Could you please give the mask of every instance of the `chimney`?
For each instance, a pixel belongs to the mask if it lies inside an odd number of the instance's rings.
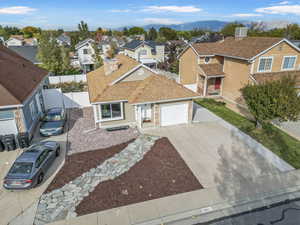
[[[105,60],[104,65],[105,76],[106,74],[107,76],[111,74],[117,70],[119,69],[120,63],[117,61],[119,60],[113,59],[109,60]]]
[[[238,40],[242,40],[242,39],[247,37],[248,29],[247,27],[237,27],[235,30],[235,39]]]

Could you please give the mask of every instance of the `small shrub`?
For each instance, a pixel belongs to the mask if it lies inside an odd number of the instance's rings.
[[[63,93],[76,92],[80,92],[87,91],[87,83],[83,82],[78,82],[80,83],[74,82],[65,82],[67,83],[62,83],[49,85],[49,88],[59,88],[61,89]]]

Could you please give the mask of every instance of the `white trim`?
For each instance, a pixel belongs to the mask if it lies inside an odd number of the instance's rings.
[[[181,98],[173,99],[163,100],[157,101],[143,102],[131,104],[134,105],[148,104],[161,103],[170,102],[174,102],[186,100],[190,100],[200,98],[202,98],[202,96],[194,96],[196,97]]]
[[[286,71],[295,70],[297,62],[297,57],[298,59],[297,55],[290,55],[286,56],[283,56],[281,68],[281,71]],[[285,59],[289,57],[295,57],[295,62],[293,68],[284,69],[284,67],[283,69]]]
[[[257,73],[262,73],[271,72],[272,70],[274,60],[274,56],[263,56],[259,58],[259,62],[257,68]],[[271,65],[269,70],[259,71],[260,65],[262,59],[272,59]]]
[[[209,76],[205,75],[205,77],[209,78],[207,79],[214,78],[223,78],[226,76],[224,75],[215,75]]]
[[[123,102],[119,102],[119,103],[121,107],[121,117],[118,117],[106,119],[102,119],[102,116],[101,105],[109,104],[111,104],[109,105],[116,104],[116,102],[114,103],[106,103],[100,104],[98,105],[100,114],[100,118],[99,122],[104,122],[113,121],[122,120],[124,119],[124,115],[123,111],[124,112],[123,108],[124,106]]]
[[[102,102],[98,102],[90,103],[93,105],[105,104],[110,103],[124,102],[127,102],[129,100],[116,100],[114,101],[110,101]]]
[[[290,46],[294,48],[299,52],[300,52],[300,49],[298,47],[288,40],[284,38],[285,39],[283,39],[277,43],[267,49],[263,51],[257,55],[251,58],[250,60],[253,60],[258,57],[264,54],[270,50],[283,42],[285,42],[290,45]]]

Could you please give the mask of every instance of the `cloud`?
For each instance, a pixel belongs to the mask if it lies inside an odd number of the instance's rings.
[[[198,12],[202,11],[202,9],[194,6],[177,6],[173,5],[175,6],[152,6],[146,7],[146,8],[142,10],[148,12],[153,12],[157,13],[162,12],[168,12],[185,13],[191,13]]]
[[[262,14],[252,13],[240,13],[236,14],[233,14],[229,17],[238,17],[242,18],[251,17],[259,17],[264,16]]]
[[[24,6],[14,6],[12,7],[0,8],[0,14],[12,14],[16,15],[27,14],[31,12],[36,11],[36,9]]]
[[[182,24],[182,22],[180,21],[168,18],[144,18],[144,22],[147,24],[160,24],[169,25],[178,24]]]
[[[255,11],[259,13],[272,14],[279,14],[283,15],[286,14],[291,14],[300,15],[300,5],[280,5],[276,6],[273,6],[269,7],[261,8],[256,9]]]
[[[283,1],[278,3],[280,5],[286,5],[290,3],[289,1]]]
[[[128,9],[112,9],[114,10],[110,10],[110,12],[117,13],[127,13],[132,11]]]

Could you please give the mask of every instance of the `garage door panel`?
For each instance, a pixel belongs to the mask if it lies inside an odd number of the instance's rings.
[[[180,124],[184,124],[188,123],[188,103],[183,103],[181,104],[165,105],[161,105],[161,126],[167,126]]]

